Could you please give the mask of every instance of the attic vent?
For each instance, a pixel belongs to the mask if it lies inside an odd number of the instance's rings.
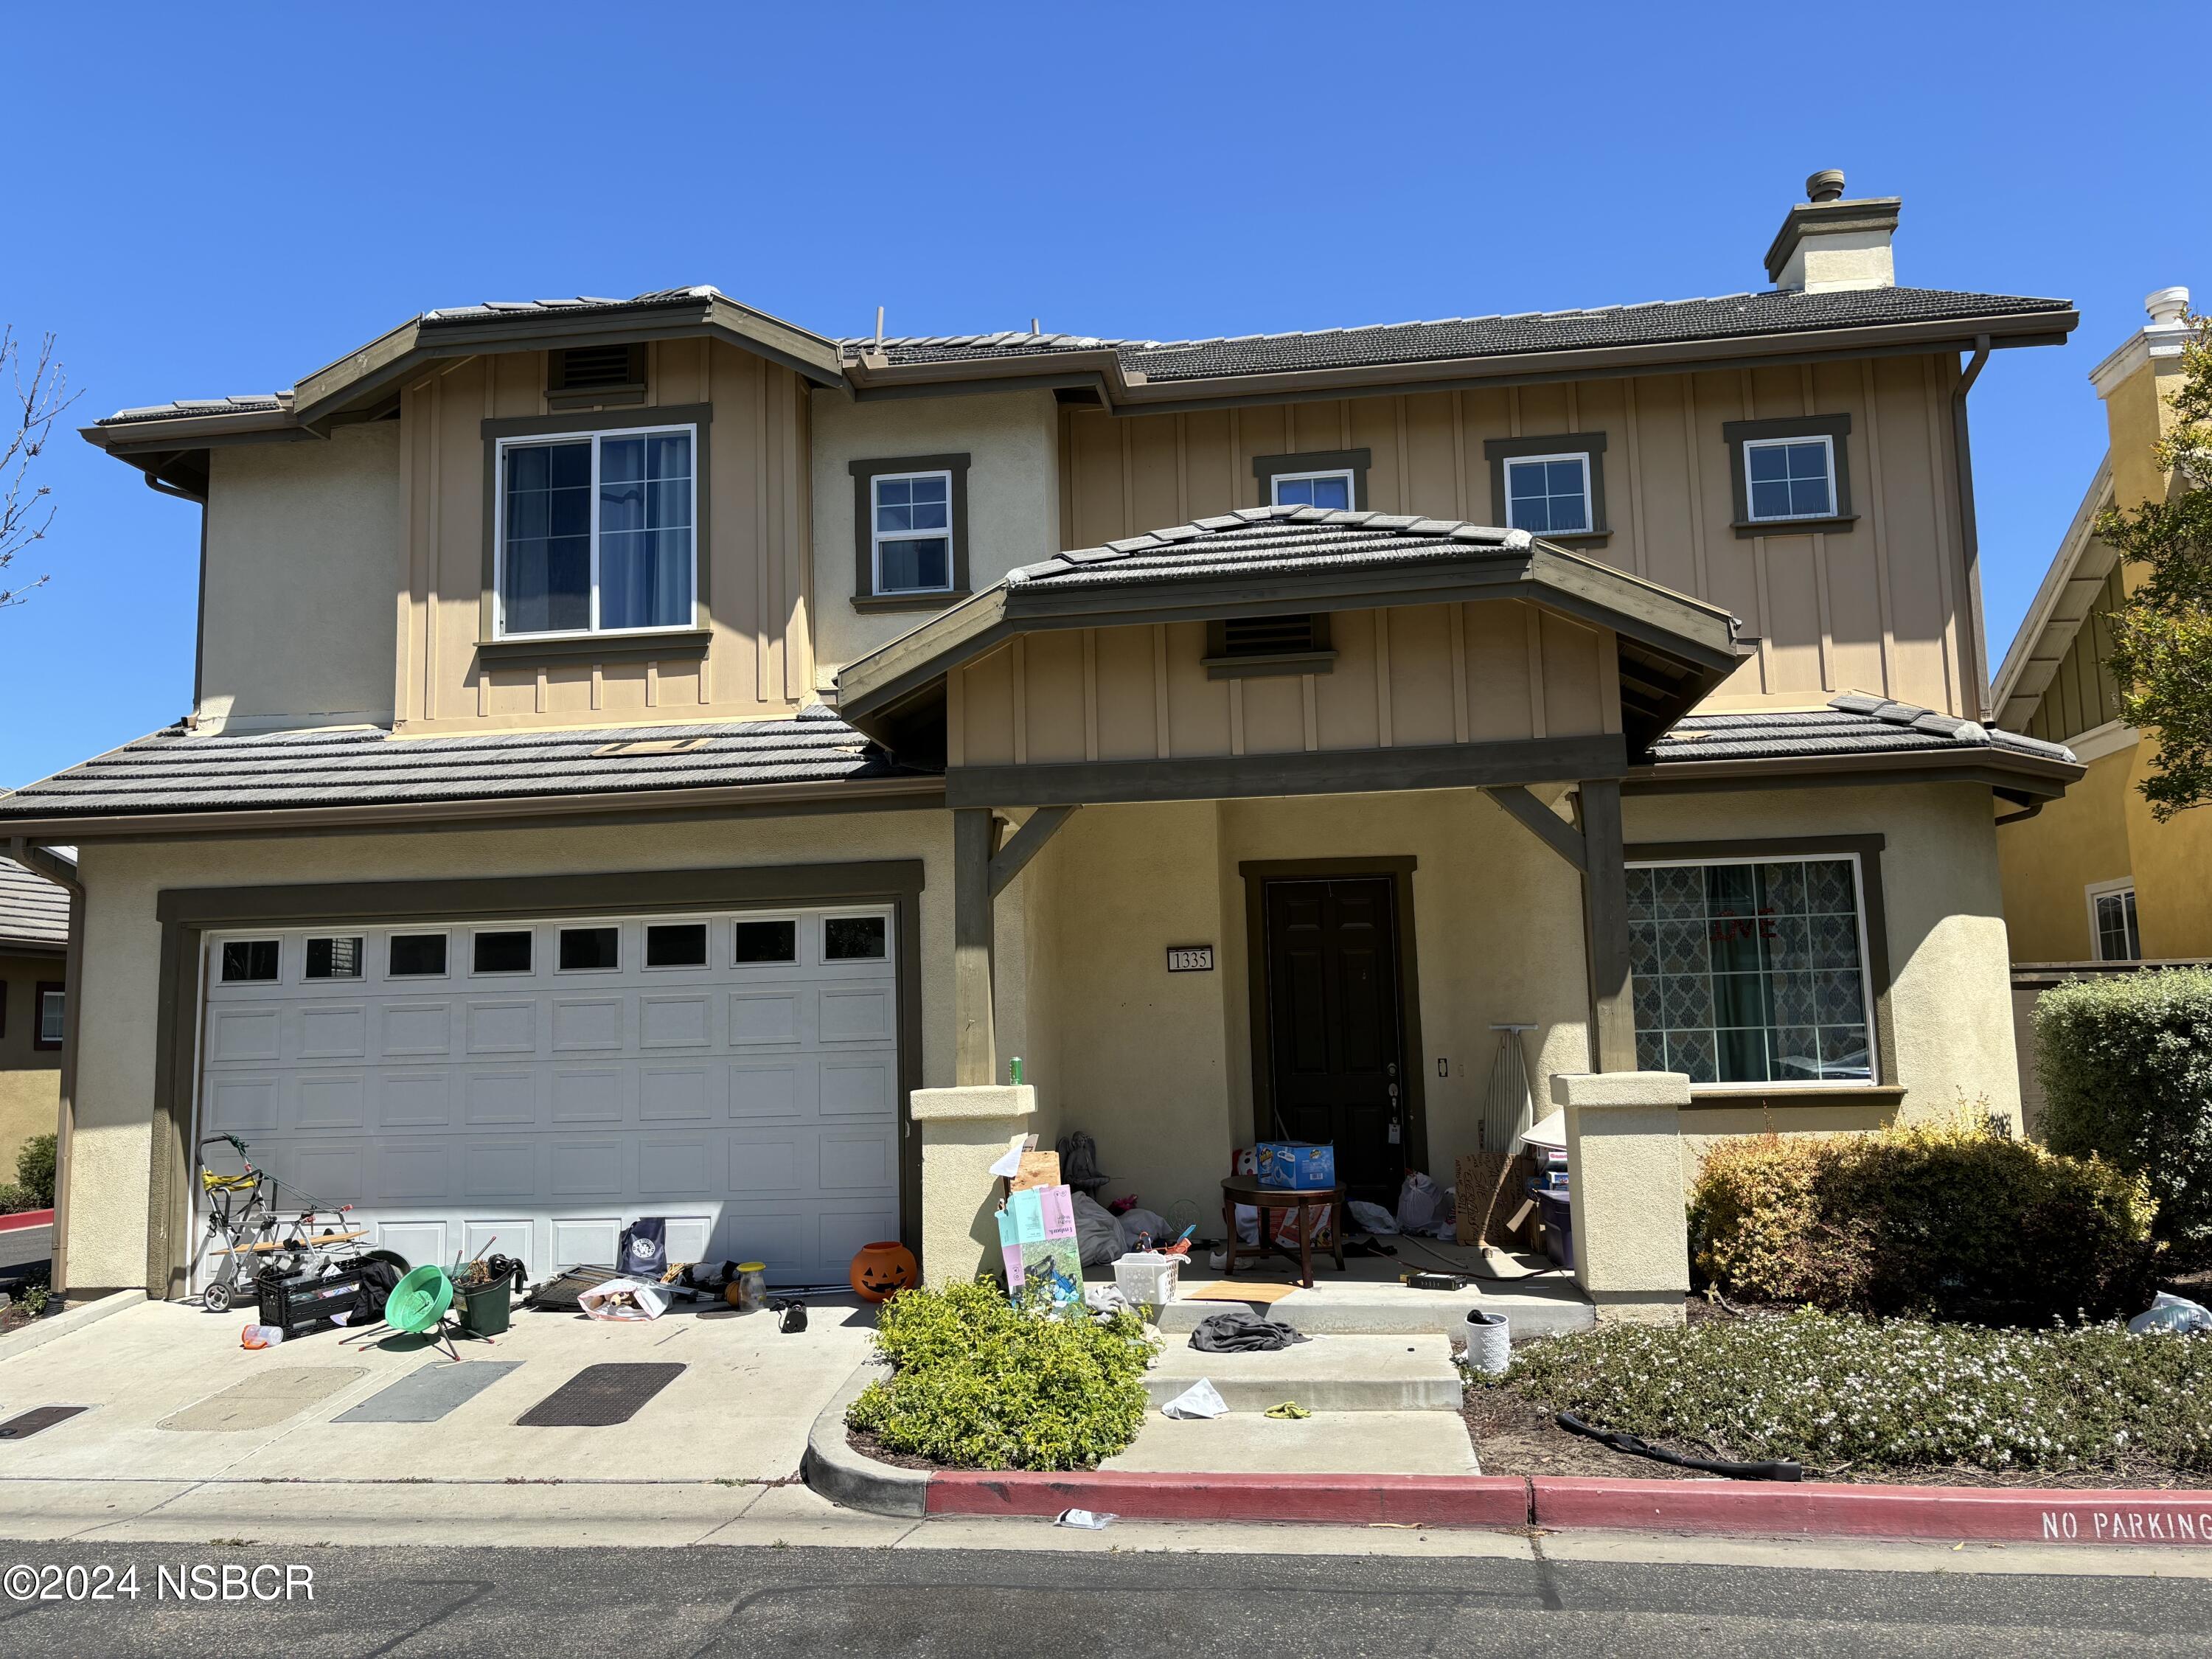
[[[550,354],[549,392],[566,392],[615,388],[641,388],[644,381],[644,347],[640,344],[617,344],[557,349]]]
[[[1297,614],[1280,616],[1231,617],[1208,623],[1208,651],[1204,661],[1211,678],[1259,677],[1272,674],[1303,674],[1330,672],[1335,654],[1330,645],[1328,617],[1325,615]]]

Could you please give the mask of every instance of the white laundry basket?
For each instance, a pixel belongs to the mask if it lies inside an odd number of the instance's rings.
[[[1473,1370],[1487,1376],[1503,1376],[1510,1364],[1509,1322],[1504,1315],[1479,1309],[1470,1310],[1464,1322],[1467,1362]]]
[[[1133,1305],[1161,1307],[1176,1300],[1182,1258],[1148,1251],[1126,1254],[1115,1261],[1115,1283],[1123,1297]]]

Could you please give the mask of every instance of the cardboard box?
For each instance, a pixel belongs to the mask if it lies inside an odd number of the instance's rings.
[[[1026,1150],[1021,1152],[1018,1173],[1009,1180],[1010,1192],[1062,1185],[1059,1157],[1056,1152]]]
[[[1010,1297],[1023,1306],[1049,1310],[1082,1304],[1083,1273],[1070,1189],[1063,1185],[1024,1188],[1012,1193],[996,1217]]]
[[[1260,1141],[1255,1147],[1255,1175],[1260,1186],[1280,1189],[1331,1188],[1336,1185],[1333,1145],[1285,1141]]]

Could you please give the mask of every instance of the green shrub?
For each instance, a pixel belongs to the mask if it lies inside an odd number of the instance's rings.
[[[32,1201],[22,1206],[27,1209],[52,1208],[55,1194],[57,1163],[57,1137],[52,1133],[30,1137],[18,1151],[15,1167],[17,1188]]]
[[[2212,1340],[2160,1333],[2132,1337],[2116,1324],[2057,1331],[1993,1330],[1906,1321],[1874,1322],[1806,1310],[1782,1317],[1705,1321],[1685,1328],[1624,1324],[1520,1346],[1503,1384],[1554,1410],[1571,1410],[1598,1426],[1737,1460],[1791,1459],[1823,1470],[1964,1465],[1989,1469],[2107,1469],[2154,1463],[2180,1470],[2212,1471]]]
[[[2178,1261],[2192,1266],[2212,1261],[2212,969],[2179,969],[2118,975],[2057,986],[2039,998],[2034,1011],[2037,1067],[2046,1097],[2044,1136],[2055,1151],[2076,1155],[2097,1153],[2127,1172],[2144,1177],[2159,1204],[2158,1235],[2172,1246]]]
[[[1876,1316],[1912,1315],[1996,1325],[2033,1325],[2135,1314],[2148,1303],[2154,1271],[2151,1206],[2140,1184],[2098,1158],[2075,1159],[1990,1133],[1978,1115],[1963,1109],[1955,1119],[1825,1138],[1765,1136],[1723,1143],[1708,1156],[1692,1189],[1689,1226],[1693,1264],[1706,1282],[1737,1296]]]
[[[995,1285],[980,1282],[901,1291],[881,1306],[875,1344],[895,1368],[890,1379],[869,1384],[847,1413],[851,1426],[874,1433],[884,1448],[958,1468],[1056,1470],[1089,1468],[1127,1447],[1142,1423],[1147,1402],[1143,1379],[1152,1346],[1137,1316],[1125,1313],[1109,1323],[1028,1314],[1012,1306]]]

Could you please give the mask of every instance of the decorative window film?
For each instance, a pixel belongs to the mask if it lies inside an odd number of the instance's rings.
[[[1639,1066],[1683,1073],[1698,1084],[1875,1082],[1872,988],[1867,969],[1857,860],[1841,857],[1632,866],[1627,879],[1635,1016]]]

